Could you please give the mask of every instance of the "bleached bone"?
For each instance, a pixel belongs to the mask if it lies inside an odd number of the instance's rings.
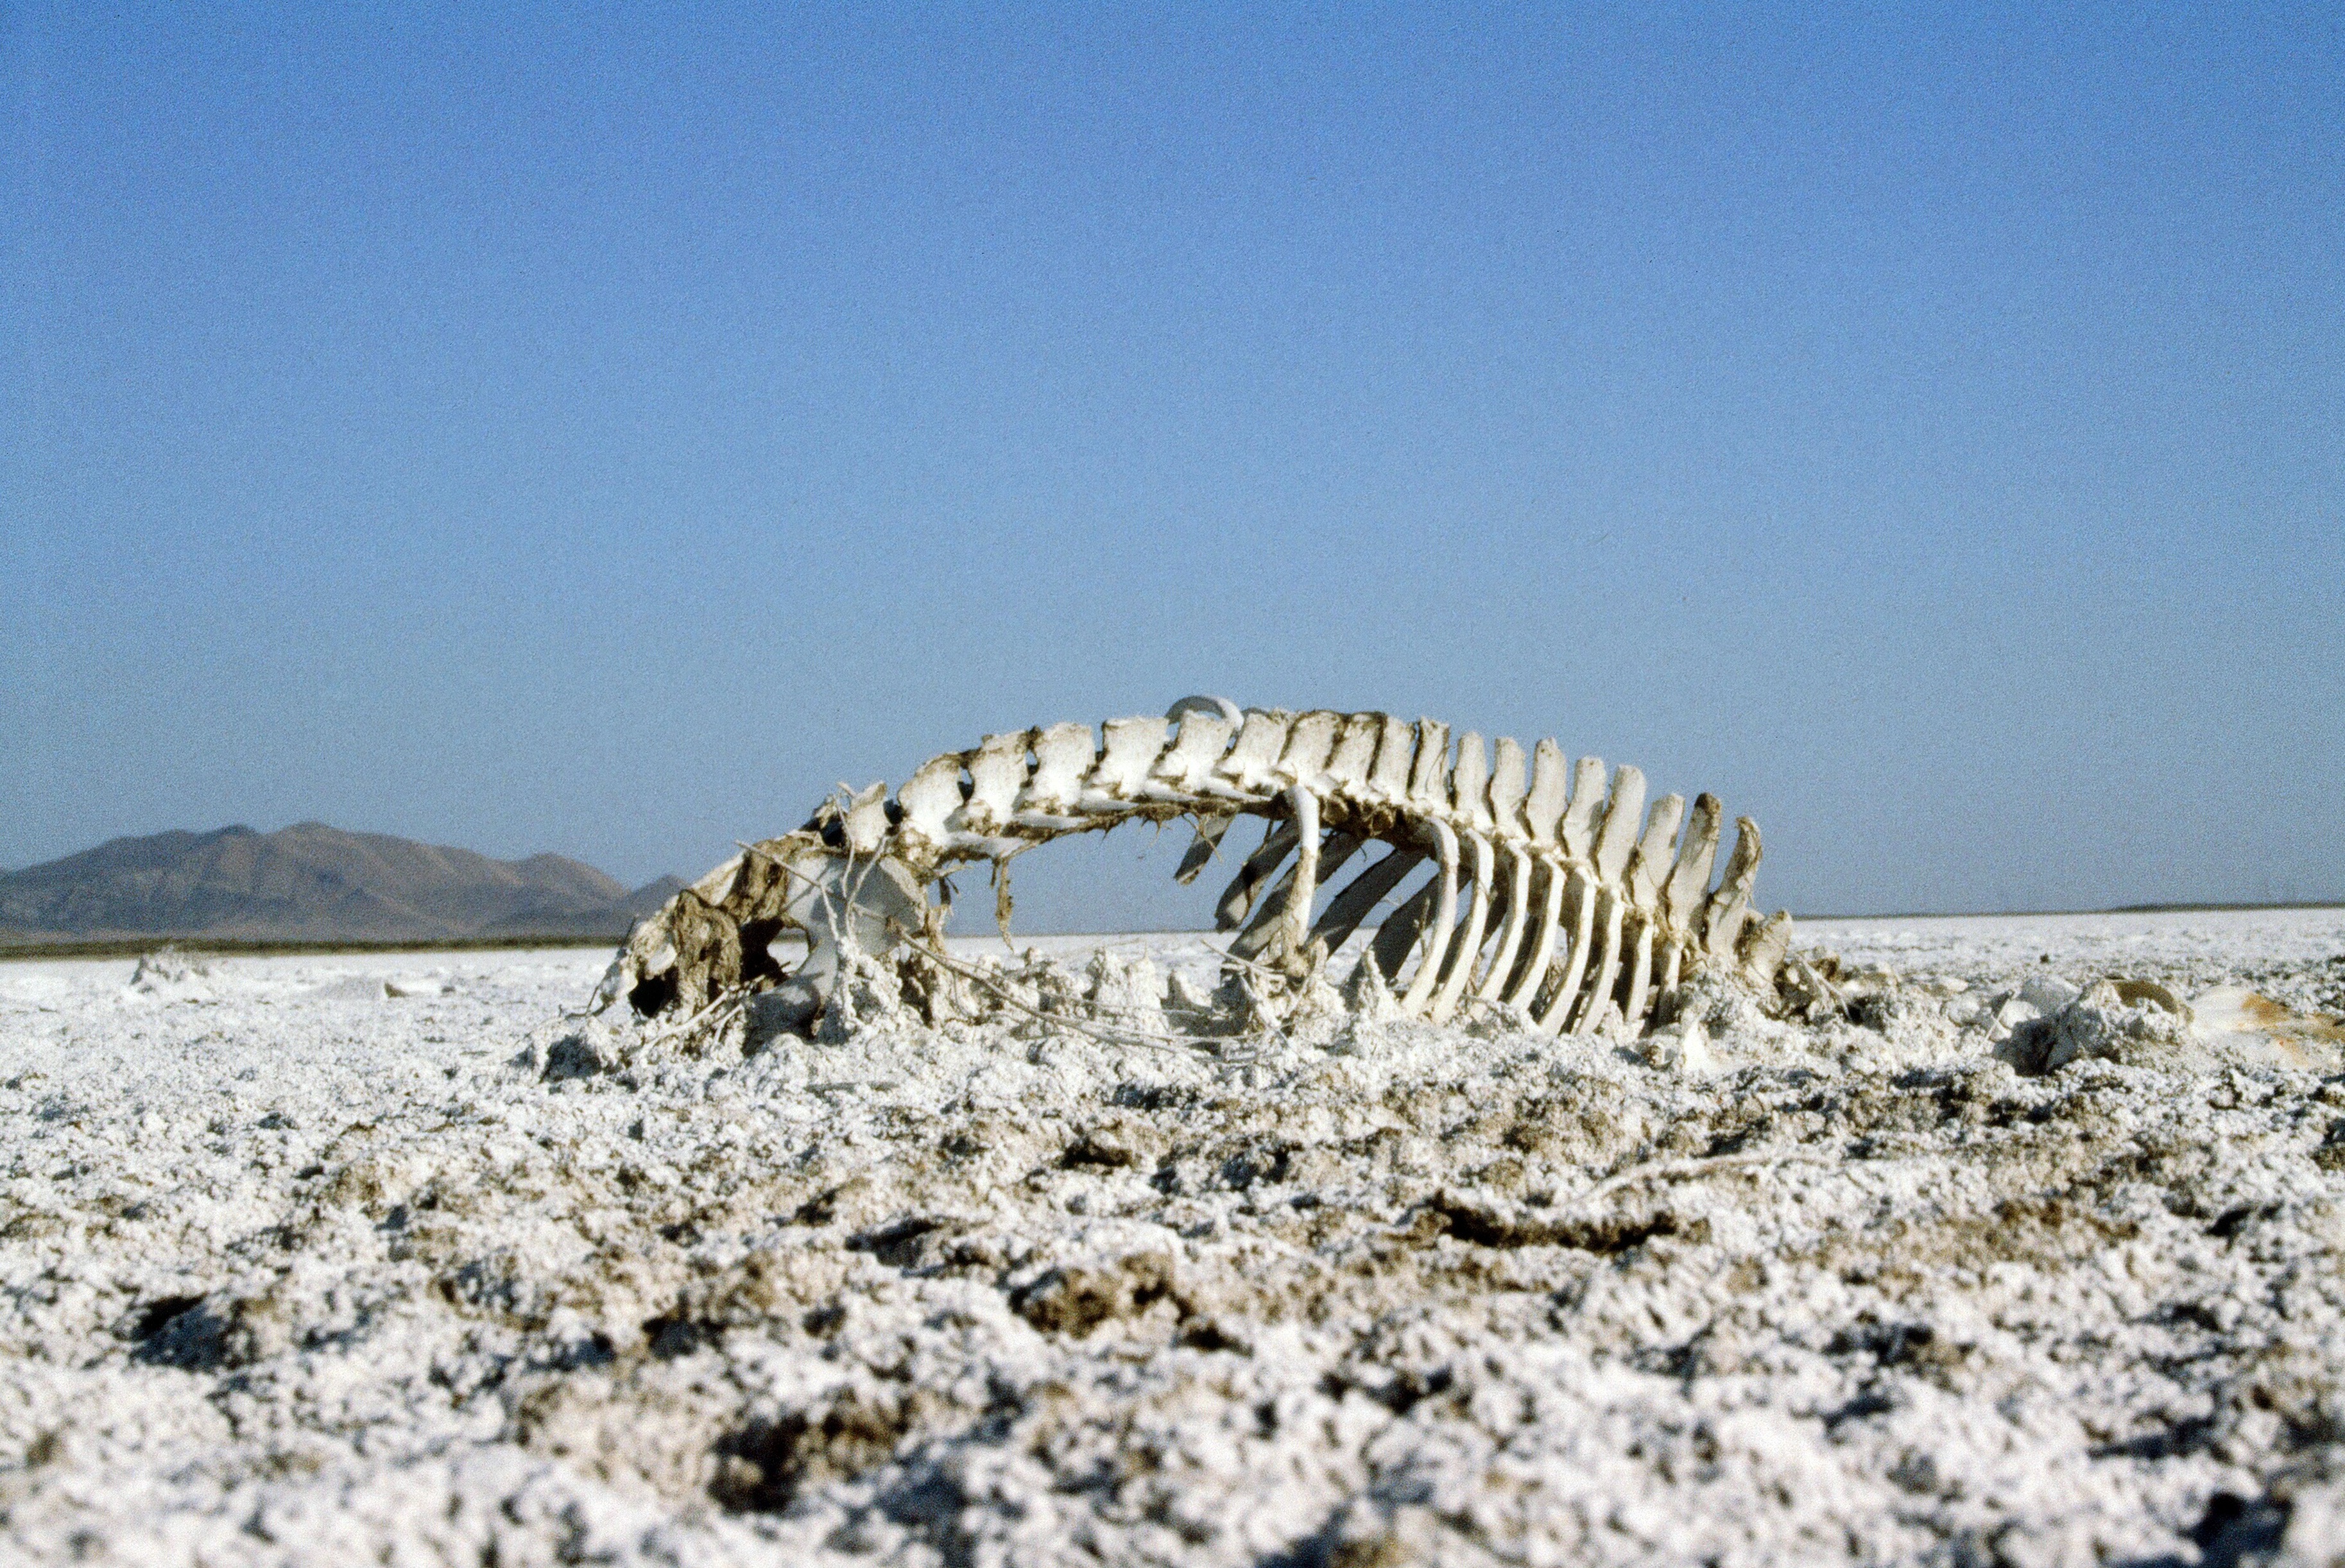
[[[1604,1012],[1619,977],[1627,904],[1622,884],[1643,804],[1645,782],[1641,770],[1625,764],[1615,770],[1611,792],[1605,804],[1593,850],[1593,877],[1603,933],[1594,950],[1587,985],[1567,1023],[1575,1034],[1591,1034],[1605,1022]]]
[[[1327,936],[1330,919],[1336,912],[1336,905],[1331,903],[1328,916],[1296,939],[1292,921],[1311,904],[1309,899],[1297,900],[1293,891],[1300,871],[1292,869],[1277,887],[1259,903],[1250,921],[1227,949],[1233,956],[1251,961],[1261,957],[1274,940],[1284,935],[1298,946],[1317,940],[1324,948],[1337,947],[1356,928],[1357,919],[1343,926],[1338,936]],[[1313,877],[1322,883],[1349,861],[1368,841],[1349,832],[1329,831],[1322,839]],[[1373,897],[1357,911],[1363,918],[1376,901]],[[1345,889],[1346,893],[1368,881],[1360,877]]]
[[[1263,845],[1245,860],[1216,905],[1216,929],[1224,931],[1238,928],[1254,906],[1257,894],[1297,847],[1302,839],[1295,822],[1274,822],[1268,826]]]
[[[1556,833],[1567,804],[1568,787],[1563,754],[1552,740],[1541,740],[1534,749],[1529,788],[1522,810],[1540,892],[1539,924],[1529,950],[1518,965],[1518,974],[1503,998],[1518,1007],[1528,1007],[1547,978],[1558,938],[1568,873]]]
[[[1326,913],[1311,931],[1311,937],[1332,952],[1341,947],[1365,921],[1368,914],[1426,858],[1424,850],[1396,846],[1365,871],[1330,901]]]
[[[1450,824],[1437,815],[1426,818],[1423,827],[1433,835],[1438,867],[1437,878],[1430,886],[1435,892],[1435,903],[1426,933],[1416,973],[1400,1004],[1405,1012],[1421,1015],[1429,1007],[1456,918],[1460,852],[1457,834]]]
[[[1652,803],[1644,835],[1639,840],[1627,874],[1627,900],[1635,931],[1635,951],[1629,966],[1629,985],[1623,1016],[1640,1019],[1645,1014],[1655,949],[1662,887],[1673,867],[1677,848],[1677,830],[1684,810],[1683,796],[1670,794]]]
[[[1495,744],[1495,757],[1487,791],[1493,837],[1506,857],[1502,871],[1507,899],[1505,916],[1487,972],[1473,992],[1477,1001],[1497,1000],[1512,971],[1523,936],[1528,910],[1528,885],[1531,873],[1530,837],[1521,810],[1527,791],[1526,760],[1519,744],[1504,736]]]
[[[1560,972],[1548,976],[1548,1000],[1536,1016],[1537,1027],[1546,1033],[1559,1032],[1576,1006],[1586,977],[1593,936],[1597,894],[1596,873],[1591,856],[1603,798],[1606,773],[1602,759],[1585,755],[1576,764],[1568,805],[1558,822],[1556,833],[1567,896],[1572,910],[1572,932]]]
[[[1721,804],[1715,796],[1705,793],[1697,797],[1685,828],[1675,865],[1662,889],[1663,956],[1660,986],[1663,994],[1676,989],[1689,946],[1694,940],[1696,926],[1720,836]]]
[[[635,927],[602,981],[597,1006],[695,1014],[729,992],[777,989],[780,1013],[808,1022],[827,1002],[849,957],[941,940],[940,879],[956,865],[993,864],[1006,921],[1005,862],[1041,843],[1131,822],[1192,821],[1198,834],[1176,876],[1187,883],[1212,862],[1239,816],[1264,821],[1264,843],[1240,865],[1216,908],[1233,964],[1283,976],[1291,996],[1389,899],[1399,898],[1358,959],[1397,994],[1404,1013],[1436,1023],[1499,1002],[1524,1009],[1541,1030],[1642,1029],[1661,1000],[1700,973],[1722,970],[1773,992],[1792,939],[1789,915],[1757,920],[1751,897],[1761,841],[1747,817],[1716,885],[1711,883],[1722,813],[1714,796],[1663,795],[1646,814],[1644,775],[1589,756],[1571,768],[1555,743],[1484,742],[1430,719],[1406,723],[1386,714],[1241,709],[1220,698],[1186,697],[1164,714],[1000,733],[921,765],[891,800],[882,784],[827,803],[801,829],[748,846]],[[808,956],[787,974],[768,947],[786,930],[805,935]],[[1371,842],[1386,848],[1335,883]]]

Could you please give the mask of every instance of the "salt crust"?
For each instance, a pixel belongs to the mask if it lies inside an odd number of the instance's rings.
[[[1782,1025],[1719,993],[1641,1043],[1537,1039],[1497,1018],[1447,1030],[1358,1014],[1312,1034],[1207,1053],[1019,1023],[927,1028],[873,996],[832,1040],[680,1040],[553,1017],[592,987],[601,954],[233,961],[0,966],[1,1551],[42,1562],[786,1563],[2336,1562],[2345,1549],[2345,1088],[2333,1059],[2278,1060],[2251,1037],[2185,1035],[2090,985],[2114,972],[2191,992],[2228,982],[2308,1008],[2338,985],[2345,916],[2309,913],[1946,926],[1884,922],[1822,933],[1859,975],[1846,1018]],[[1129,1013],[1162,1004],[1148,963],[1197,994],[1209,956],[1177,942],[1067,962],[1065,986]],[[2036,1077],[2005,1059],[2056,1036],[2075,1057]]]

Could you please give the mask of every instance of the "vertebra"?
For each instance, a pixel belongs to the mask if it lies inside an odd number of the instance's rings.
[[[1495,763],[1479,734],[1385,714],[1240,709],[1222,699],[1190,697],[1159,718],[1129,718],[987,736],[976,749],[929,761],[890,800],[883,784],[825,804],[801,830],[746,847],[632,932],[598,991],[599,1007],[625,996],[642,1013],[695,1014],[729,993],[787,986],[804,1017],[827,1002],[847,956],[940,942],[943,908],[929,892],[955,865],[1006,861],[1042,842],[1131,822],[1192,818],[1198,836],[1176,877],[1189,883],[1212,861],[1235,816],[1266,818],[1263,845],[1244,860],[1216,906],[1233,964],[1265,966],[1296,988],[1426,862],[1428,876],[1391,912],[1362,954],[1410,1014],[1439,1024],[1477,1006],[1509,1005],[1546,1033],[1643,1029],[1663,1000],[1700,973],[1724,973],[1772,993],[1791,940],[1789,914],[1756,919],[1750,894],[1761,847],[1755,824],[1741,817],[1733,849],[1712,885],[1722,811],[1714,796],[1663,795],[1646,811],[1643,774],[1587,756],[1570,769],[1554,742],[1497,741]],[[789,928],[806,934],[807,958],[787,975],[766,946]],[[1321,889],[1374,843],[1387,846],[1323,902]]]

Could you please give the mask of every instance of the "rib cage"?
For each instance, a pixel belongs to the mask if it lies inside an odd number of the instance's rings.
[[[752,845],[675,898],[632,935],[603,984],[601,1006],[625,995],[641,1013],[695,1012],[727,991],[795,986],[809,1012],[827,1000],[845,946],[878,953],[942,930],[928,890],[956,865],[1005,862],[1043,842],[1139,820],[1194,819],[1198,836],[1176,875],[1185,884],[1211,862],[1238,815],[1266,819],[1263,845],[1240,863],[1215,911],[1232,958],[1299,983],[1415,873],[1428,875],[1386,917],[1359,960],[1395,987],[1403,1011],[1438,1024],[1478,1006],[1509,1004],[1547,1033],[1643,1028],[1661,999],[1700,971],[1723,969],[1771,989],[1790,945],[1790,916],[1757,919],[1750,895],[1761,845],[1748,817],[1713,883],[1722,811],[1715,796],[1663,795],[1646,808],[1643,774],[1584,756],[1572,767],[1551,739],[1526,750],[1424,718],[1410,723],[1385,714],[1240,709],[1222,699],[1188,697],[1160,718],[1126,718],[989,735],[974,750],[933,758],[890,799],[883,784],[826,805],[799,831]],[[787,927],[807,933],[808,959],[786,976],[765,946]],[[1386,847],[1323,900],[1322,892],[1373,843]]]

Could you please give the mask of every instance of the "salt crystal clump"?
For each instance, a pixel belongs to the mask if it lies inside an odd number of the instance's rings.
[[[2042,1076],[2081,1058],[2092,1057],[2137,1066],[2173,1067],[2203,1054],[2193,1050],[2189,1009],[2163,986],[2151,981],[2100,979],[2046,1016],[2021,1021],[1997,1047],[1996,1054],[2023,1074]],[[2036,988],[2039,998],[2052,1001],[2060,992],[2048,986]]]
[[[2047,1074],[2080,1058],[2096,1058],[2162,1070],[2202,1070],[2227,1065],[2325,1071],[2345,1067],[2345,1029],[2323,1017],[2295,1013],[2237,986],[2218,986],[2185,1002],[2166,986],[2147,979],[2110,977],[2096,981],[2061,1007],[2039,1017],[2021,1019],[1995,1046],[1995,1054],[2025,1075]]]
[[[1101,1021],[1130,1031],[1160,1036],[1172,1032],[1165,1016],[1166,987],[1162,970],[1145,956],[1129,959],[1105,947],[1093,952],[1086,971],[1089,983],[1084,1000]]]
[[[1726,1061],[1761,1060],[1806,1052],[1811,1043],[1807,1030],[1771,1015],[1761,993],[1726,975],[1704,974],[1681,986],[1674,995],[1672,1019],[1661,1057],[1690,1068]],[[1700,1047],[1688,1052],[1685,1042],[1698,1030]]]
[[[125,988],[127,996],[166,1001],[192,1001],[208,999],[216,993],[210,965],[187,955],[175,946],[168,945],[139,958]]]
[[[916,1027],[918,1021],[905,1004],[901,984],[894,966],[850,950],[842,955],[836,990],[816,1023],[815,1038],[824,1044],[843,1044],[865,1029],[885,1029]]]
[[[531,1031],[509,1066],[551,1083],[589,1078],[620,1070],[631,1057],[633,1047],[645,1032],[631,1020],[610,1021],[601,1017],[572,1017],[558,1019]]]
[[[307,1000],[372,1002],[386,1000],[392,994],[383,978],[372,976],[347,976],[321,983],[307,994]]]

